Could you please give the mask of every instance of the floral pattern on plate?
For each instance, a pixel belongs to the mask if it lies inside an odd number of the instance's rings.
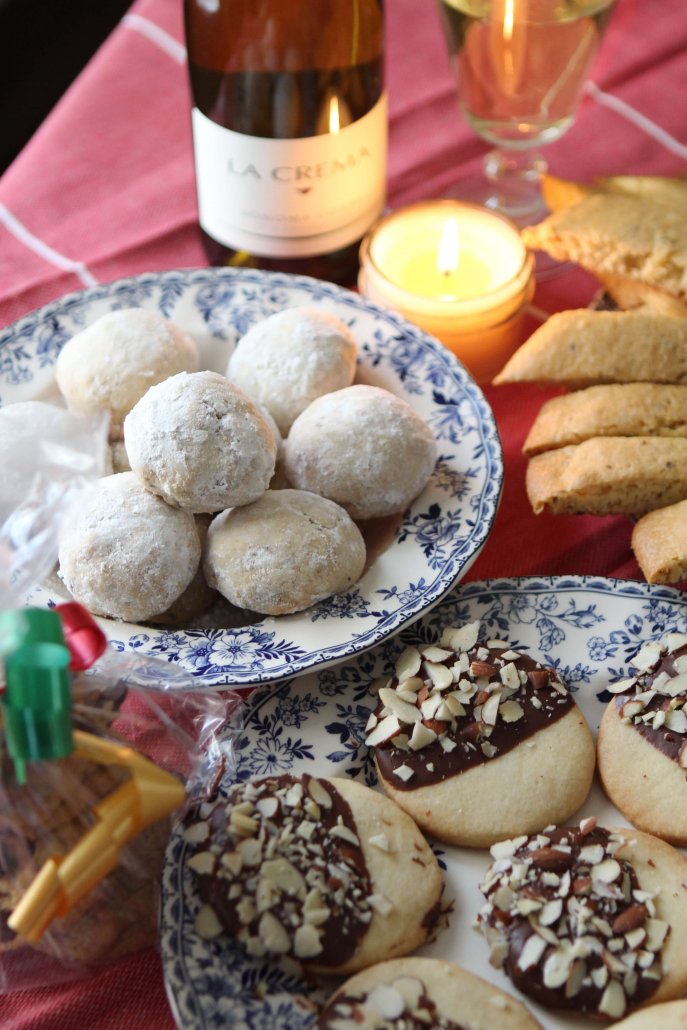
[[[239,780],[285,772],[354,777],[373,787],[377,780],[369,749],[362,744],[367,717],[376,704],[372,683],[391,668],[398,654],[411,642],[436,640],[445,626],[481,620],[487,635],[509,639],[512,645],[559,669],[595,733],[609,696],[605,685],[630,674],[630,660],[644,642],[673,631],[687,633],[687,595],[671,588],[593,577],[543,577],[484,581],[460,586],[409,629],[354,659],[273,687],[256,689],[245,704],[245,724],[235,740],[235,775]],[[161,950],[168,994],[179,1026],[185,1030],[231,1028],[304,1027],[314,1025],[306,1007],[319,997],[291,974],[248,957],[226,937],[208,943],[195,936],[192,923],[199,904],[186,862],[186,847],[178,830],[173,835],[166,856],[162,889]],[[445,847],[441,853],[448,893],[457,903],[448,929],[420,953],[449,959],[514,994],[506,978],[489,965],[486,945],[475,937],[470,925],[482,902],[477,885],[488,863],[488,852]],[[579,816],[595,815],[607,825],[627,824],[596,785]],[[528,1002],[544,1027],[557,1030],[587,1027],[587,1020],[555,1016]]]
[[[117,648],[158,657],[186,669],[203,685],[246,685],[277,681],[351,657],[399,631],[436,603],[465,573],[485,543],[495,517],[502,489],[503,467],[500,443],[492,412],[478,387],[451,353],[417,327],[338,286],[303,277],[239,269],[203,269],[150,274],[97,286],[65,297],[29,315],[0,333],[0,404],[30,399],[57,399],[54,364],[65,341],[106,312],[136,305],[157,310],[189,332],[198,341],[202,367],[224,372],[235,342],[257,321],[286,306],[305,305],[321,307],[338,316],[353,332],[359,347],[357,380],[381,386],[403,397],[432,427],[438,442],[439,458],[430,482],[404,516],[392,542],[353,588],[294,615],[267,619],[240,629],[170,631],[105,620],[100,623]],[[49,594],[38,590],[30,600],[41,605],[51,600]]]

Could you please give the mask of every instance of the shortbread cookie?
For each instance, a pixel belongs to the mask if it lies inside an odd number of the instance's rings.
[[[335,992],[319,1015],[317,1024],[318,1030],[351,1030],[355,1027],[365,1030],[385,1029],[412,1030],[417,1027],[433,1030],[535,1030],[541,1027],[523,1004],[491,984],[454,964],[440,959],[415,957],[394,959],[380,963],[352,976]]]
[[[277,443],[269,423],[250,399],[223,376],[209,370],[192,374],[180,373],[151,388],[127,416],[124,427],[126,449],[132,469],[148,489],[162,497],[168,504],[195,512],[215,513],[229,507],[249,504],[265,493],[275,469]]]
[[[355,385],[316,399],[294,422],[285,444],[285,468],[288,479],[297,488],[312,491],[337,502],[356,520],[381,517],[404,510],[424,488],[436,463],[437,447],[432,431],[407,402],[384,389],[367,385]]]
[[[516,382],[540,382],[577,387],[608,383],[645,382],[687,384],[687,320],[652,313],[581,310],[575,309],[554,314],[518,349],[494,380],[496,384]]]
[[[595,274],[612,274],[639,281],[666,291],[683,300],[687,300],[687,228],[684,211],[640,197],[611,193],[591,194],[572,206],[554,213],[538,224],[521,230],[523,239],[527,247],[544,250],[559,261],[573,261]]]
[[[355,340],[347,326],[338,318],[326,311],[312,307],[295,307],[280,311],[257,323],[239,341],[227,366],[227,377],[272,414],[281,433],[285,436],[297,416],[318,396],[352,385],[355,373],[357,349]]]
[[[520,835],[492,846],[493,861],[480,888],[487,899],[476,920],[489,945],[491,964],[501,966],[519,991],[548,1008],[580,1012],[607,1020],[616,1020],[640,1006],[679,998],[687,989],[687,859],[667,843],[631,828],[609,829],[598,827],[592,817],[573,827],[550,827],[535,836]]]
[[[687,1000],[678,1000],[657,1005],[653,1005],[641,1010],[613,1025],[613,1030],[687,1030]]]
[[[206,580],[235,606],[264,614],[279,615],[302,610],[327,597],[350,587],[363,573],[366,551],[362,534],[350,517],[339,505],[315,494],[286,488],[276,491],[270,490],[251,505],[225,511],[214,519],[209,530],[204,559]]]
[[[63,347],[56,364],[56,380],[70,410],[81,416],[105,410],[111,414],[110,434],[113,439],[121,438],[124,417],[151,386],[179,372],[196,372],[199,360],[196,342],[188,335],[156,312],[135,308],[109,312],[70,339]]]
[[[631,545],[637,561],[648,583],[677,583],[687,580],[687,500],[648,513],[638,520],[633,528]]]
[[[400,655],[393,675],[379,687],[379,705],[367,725],[366,743],[375,748],[375,761],[383,790],[411,815],[422,829],[445,842],[482,848],[510,834],[535,832],[553,821],[568,819],[582,804],[590,791],[595,762],[593,738],[582,714],[553,669],[548,669],[501,641],[478,642],[479,622],[443,632],[440,643],[408,648]]]
[[[541,513],[545,508],[555,514],[624,514],[636,517],[687,498],[687,439],[655,437],[596,437],[574,446],[564,447],[537,455],[529,460],[526,476],[526,488],[534,513]]]
[[[189,584],[197,571],[201,554],[201,547],[193,516],[187,512],[169,507],[158,497],[146,490],[132,472],[118,474],[99,480],[69,523],[62,528],[58,548],[59,574],[71,596],[94,614],[136,622],[145,620],[169,607]]]
[[[532,455],[548,450],[580,443],[587,439],[600,436],[670,436],[687,437],[687,386],[643,383],[629,383],[597,386],[552,398],[542,406],[531,428],[523,448],[525,454]]]
[[[674,844],[687,845],[687,693],[687,635],[673,634],[663,641],[646,644],[631,663],[638,674],[607,687],[615,695],[608,705],[602,719],[598,739],[598,767],[604,789],[610,799],[633,824]]]
[[[409,953],[425,941],[439,918],[442,881],[436,858],[412,820],[381,794],[349,779],[316,779],[306,774],[299,777],[283,774],[232,786],[229,794],[201,807],[186,829],[186,838],[194,852],[187,864],[196,875],[202,906],[196,918],[196,929],[201,937],[212,938],[225,931],[237,937],[252,956],[291,956],[313,970],[348,974],[385,959]]]

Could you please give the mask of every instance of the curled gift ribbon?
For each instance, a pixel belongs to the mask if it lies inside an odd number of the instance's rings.
[[[69,667],[71,671],[82,671],[90,668],[104,652],[107,646],[106,636],[88,611],[75,601],[58,605],[53,609],[59,614],[65,643],[70,653],[71,659]]]

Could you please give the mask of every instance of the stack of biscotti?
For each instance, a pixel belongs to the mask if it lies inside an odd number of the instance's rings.
[[[547,509],[554,513],[623,514],[637,518],[631,545],[648,582],[676,582],[687,578],[687,319],[643,311],[595,311],[582,308],[553,315],[512,357],[494,381],[498,383],[533,382],[561,385],[570,391],[544,403],[522,448],[528,456],[527,492],[535,514]]]
[[[687,178],[665,178],[654,176],[618,176],[601,179],[592,187],[544,175],[541,189],[552,214],[540,223],[522,230],[523,239],[528,247],[545,251],[558,260],[575,262],[595,275],[621,310],[640,309],[687,317]]]

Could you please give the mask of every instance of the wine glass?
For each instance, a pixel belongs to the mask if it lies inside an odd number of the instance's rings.
[[[476,134],[496,147],[484,156],[484,179],[477,190],[463,183],[459,194],[466,199],[476,199],[512,218],[519,225],[534,224],[548,213],[540,191],[540,176],[548,168],[539,148],[560,138],[574,122],[581,93],[615,0],[438,0],[451,60],[456,78],[459,105]]]

